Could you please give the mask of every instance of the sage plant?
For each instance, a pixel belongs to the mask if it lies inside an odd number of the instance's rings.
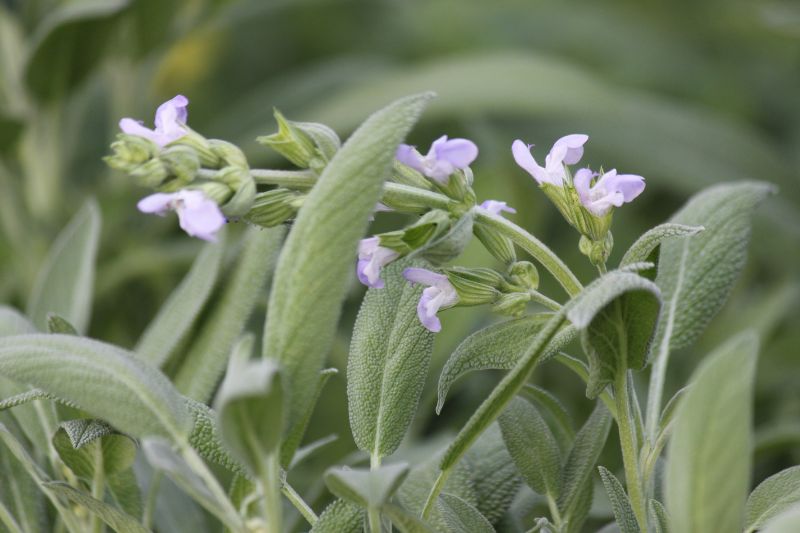
[[[257,139],[296,168],[292,170],[253,169],[241,148],[190,129],[187,98],[179,95],[158,107],[154,129],[127,117],[106,161],[147,190],[137,209],[165,216],[173,210],[187,235],[208,241],[189,272],[130,351],[86,336],[89,306],[83,287],[96,250],[100,221],[97,206],[88,203],[55,243],[27,316],[9,307],[0,309],[0,374],[2,378],[0,471],[16,490],[0,499],[0,524],[5,531],[169,531],[191,518],[208,531],[259,532],[574,532],[585,531],[597,483],[614,515],[601,531],[629,533],[799,532],[800,471],[797,467],[775,474],[750,492],[753,382],[759,340],[753,331],[740,332],[701,361],[688,383],[671,398],[663,397],[671,353],[692,345],[724,303],[744,264],[752,212],[774,189],[764,182],[728,182],[700,192],[668,221],[649,230],[633,243],[615,243],[611,233],[616,209],[637,209],[635,199],[646,192],[644,177],[579,166],[590,137],[575,133],[558,138],[540,166],[527,143],[515,140],[508,155],[537,182],[543,195],[575,230],[575,244],[597,274],[585,281],[542,241],[512,220],[534,200],[478,199],[472,183],[485,178],[471,170],[480,148],[468,139],[440,136],[424,154],[408,141],[431,93],[402,98],[371,116],[344,142],[326,125],[290,121],[276,111],[277,132]],[[418,410],[437,335],[450,308],[482,305],[503,318],[467,336],[449,357],[439,375],[437,413],[443,408],[452,385],[467,373],[491,368],[506,372],[445,447],[412,454],[415,442],[403,447]],[[359,453],[318,472],[326,490],[297,490],[292,481],[296,467],[333,438],[310,442],[303,438],[323,388],[336,370],[325,368],[346,294],[356,279],[367,287],[352,333],[346,375],[350,428]],[[591,415],[579,425],[553,392],[532,383],[532,375],[544,364],[562,365],[584,382]],[[455,264],[474,236],[492,256],[492,266]],[[405,215],[406,226],[376,234],[368,233],[370,221],[387,211]],[[235,261],[215,305],[208,304],[225,256]],[[247,321],[260,301],[268,306],[263,330]],[[231,225],[246,226],[239,244],[229,242]],[[561,287],[556,293],[539,286],[544,275]],[[627,248],[619,262],[609,263],[614,246]],[[616,454],[622,470],[598,463]],[[200,312],[208,316],[203,329],[192,328]],[[207,512],[181,513],[172,502]],[[619,448],[605,442],[614,427]]]

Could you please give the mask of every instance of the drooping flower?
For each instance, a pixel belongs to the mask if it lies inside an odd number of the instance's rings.
[[[457,170],[466,168],[475,160],[478,154],[478,148],[472,141],[460,138],[450,139],[445,135],[434,142],[425,156],[418,152],[415,147],[405,144],[399,146],[396,153],[397,160],[406,165],[418,171],[424,175],[446,186],[449,176]]]
[[[441,322],[437,315],[440,309],[450,307],[458,303],[459,299],[456,290],[445,275],[436,273],[422,268],[406,268],[403,273],[404,278],[413,283],[428,285],[423,291],[417,307],[417,314],[424,327],[430,331],[437,332],[441,331]]]
[[[521,140],[515,140],[512,145],[512,153],[517,164],[533,176],[540,185],[547,183],[561,187],[567,174],[564,165],[576,164],[581,158],[584,150],[583,146],[588,140],[588,136],[584,134],[571,134],[557,140],[546,157],[544,167],[540,166],[531,154],[530,149],[533,145],[528,145]]]
[[[380,246],[380,238],[376,236],[370,238],[362,239],[359,244],[357,268],[356,270],[359,281],[365,285],[372,288],[382,288],[385,286],[384,282],[380,277],[380,269],[400,256],[399,252],[385,247]]]
[[[573,182],[582,204],[586,209],[596,216],[601,217],[607,214],[612,206],[617,207],[636,198],[645,189],[645,181],[642,176],[629,174],[617,174],[616,168],[606,172],[595,181],[594,185],[591,185],[592,180],[598,175],[587,168],[576,171]]]
[[[182,137],[189,132],[184,127],[187,121],[188,115],[188,99],[182,95],[178,95],[173,98],[161,104],[157,109],[155,116],[155,129],[150,129],[144,126],[141,121],[130,118],[120,119],[119,126],[124,133],[148,138],[160,146],[164,146]]]
[[[141,212],[163,216],[169,211],[176,211],[181,228],[191,236],[212,242],[216,240],[216,232],[220,230],[226,222],[225,218],[216,202],[210,199],[201,191],[188,189],[183,189],[173,193],[155,193],[144,198],[138,202],[137,207]]]
[[[503,212],[516,213],[515,209],[507,205],[507,203],[503,201],[487,200],[481,203],[479,207],[485,210],[494,215],[499,215]]]

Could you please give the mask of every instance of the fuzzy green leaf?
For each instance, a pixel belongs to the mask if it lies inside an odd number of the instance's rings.
[[[117,433],[109,426],[101,421],[90,419],[78,419],[62,423],[59,429],[53,437],[53,445],[64,464],[72,470],[75,475],[91,482],[97,466],[101,465],[104,475],[113,476],[131,468],[136,455],[136,444],[130,437]]]
[[[215,284],[220,266],[224,248],[223,239],[219,242],[206,244],[195,260],[190,270],[160,309],[140,338],[134,351],[138,355],[155,366],[163,366],[171,353],[186,335],[206,302]]]
[[[17,523],[19,531],[35,533],[43,532],[47,530],[45,515],[44,497],[37,484],[26,472],[23,464],[12,454],[0,450],[0,472],[4,472],[0,479],[0,504],[6,507],[8,515]],[[21,437],[23,432],[16,430],[17,423],[7,414],[0,414],[0,423]]]
[[[121,431],[134,436],[159,435],[173,437],[184,434],[189,426],[189,418],[183,400],[166,377],[125,350],[94,340],[59,334],[32,334],[4,338],[0,350],[0,373],[16,381],[33,385],[78,407],[96,417],[106,421]]]
[[[288,388],[292,391],[290,425],[294,425],[308,409],[314,395],[318,374],[331,345],[355,260],[357,244],[367,228],[368,219],[380,197],[383,182],[388,176],[396,149],[418,118],[431,95],[423,94],[399,100],[368,118],[348,140],[326,167],[301,208],[278,261],[268,307],[262,352],[264,356],[279,359],[286,371]]]
[[[368,290],[361,307],[354,327],[347,369],[347,387],[350,424],[357,447],[375,457],[384,457],[393,453],[400,444],[413,418],[426,377],[433,347],[433,334],[420,323],[416,310],[423,286],[409,284],[402,276],[403,269],[412,265],[422,266],[426,263],[397,261],[382,271],[385,288]]]
[[[658,500],[651,499],[648,503],[648,519],[653,528],[653,533],[670,533],[669,521],[666,509],[664,507]]]
[[[471,371],[485,369],[498,369],[505,370],[513,368],[529,346],[531,342],[547,323],[552,314],[537,314],[517,319],[507,320],[484,328],[472,334],[463,341],[448,359],[441,372],[438,385],[438,399],[436,412],[440,413],[450,388],[457,379]],[[575,334],[574,328],[564,328],[547,347],[545,355],[541,356],[542,361],[555,353],[571,341]]]
[[[73,504],[79,505],[84,507],[97,516],[115,531],[119,533],[148,533],[148,529],[143,526],[133,517],[125,513],[106,503],[94,498],[90,495],[67,484],[62,482],[50,482],[45,485],[52,491],[60,497]]]
[[[560,492],[561,458],[559,447],[548,426],[535,407],[525,400],[518,397],[511,401],[498,420],[506,445],[515,465],[529,486],[538,493],[557,499]]]
[[[440,511],[452,533],[494,533],[495,531],[490,522],[472,505],[457,496],[445,493],[443,493],[438,502]]]
[[[53,313],[48,313],[47,318],[47,333],[61,333],[71,335],[77,335],[79,334],[76,328],[66,320],[58,315]]]
[[[712,531],[720,533],[739,533],[742,529],[745,503],[749,482],[752,445],[752,401],[755,366],[758,349],[758,339],[752,332],[746,332],[735,337],[709,355],[695,371],[691,380],[691,387],[680,402],[675,415],[673,434],[669,445],[665,479],[666,503],[674,530],[687,533],[698,533]]]
[[[81,333],[85,333],[88,326],[91,312],[95,266],[101,223],[99,210],[94,200],[89,200],[64,229],[53,244],[39,272],[28,303],[27,312],[36,326],[41,331],[47,331],[47,313],[56,313],[74,326]]]
[[[800,506],[794,506],[777,516],[767,523],[766,527],[762,529],[762,533],[796,533],[800,528]]]
[[[621,533],[639,533],[640,531],[638,524],[629,499],[622,485],[614,475],[604,467],[600,466],[598,468],[603,484],[608,495],[617,524]]]
[[[364,516],[365,514],[364,510],[357,506],[344,500],[337,499],[325,508],[319,517],[318,521],[312,526],[311,533],[363,533]]]
[[[321,370],[312,399],[305,413],[301,414],[300,418],[296,424],[287,433],[281,445],[281,466],[285,468],[292,468],[298,461],[298,456],[303,451],[298,449],[310,420],[313,413],[313,409],[329,379],[339,372],[335,367]]]
[[[521,391],[520,394],[533,403],[545,418],[548,420],[554,436],[559,445],[560,449],[565,450],[570,447],[575,434],[574,424],[572,418],[566,408],[554,395],[542,388],[531,384],[526,384]]]
[[[405,479],[409,472],[408,464],[404,463],[386,465],[374,470],[341,468],[337,467],[328,469],[324,474],[325,483],[332,492],[339,497],[365,508],[369,507],[378,508],[388,501]]]
[[[436,533],[436,531],[432,526],[425,522],[416,515],[396,505],[388,504],[382,507],[381,511],[389,517],[393,525],[402,533]]]
[[[793,506],[800,504],[800,466],[795,466],[784,470],[766,479],[755,488],[748,498],[745,510],[745,531],[748,533],[764,527],[769,520]]]
[[[636,240],[632,246],[627,250],[620,262],[620,268],[640,262],[649,262],[657,264],[659,252],[659,248],[665,240],[677,237],[688,237],[703,231],[703,226],[690,226],[682,224],[670,223],[665,223],[649,230]]]

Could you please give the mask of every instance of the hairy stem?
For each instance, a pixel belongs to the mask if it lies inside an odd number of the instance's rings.
[[[259,474],[260,482],[262,486],[263,496],[263,509],[267,525],[267,531],[271,532],[280,533],[282,529],[282,514],[280,468],[279,457],[278,453],[271,454],[262,462]]]
[[[102,446],[100,440],[94,441],[94,471],[92,481],[91,491],[92,497],[101,502],[104,502],[105,486],[105,477]],[[92,513],[90,520],[90,530],[94,533],[100,533],[104,530],[104,525],[100,518],[97,514]]]
[[[627,488],[633,510],[640,528],[641,533],[647,533],[647,517],[642,487],[642,482],[639,470],[637,440],[634,428],[631,423],[631,412],[629,400],[627,379],[628,375],[627,369],[623,368],[617,372],[614,385],[614,397],[616,401],[617,413],[617,423],[622,453]]]
[[[435,502],[443,489],[446,482],[450,474],[451,469],[446,469],[440,471],[429,494],[422,511],[421,516],[424,519],[428,518]]]
[[[282,485],[281,491],[311,526],[314,526],[318,520],[318,516],[308,504],[295,490],[292,486],[285,482]]]

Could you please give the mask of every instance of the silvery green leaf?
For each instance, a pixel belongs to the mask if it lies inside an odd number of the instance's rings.
[[[301,450],[296,450],[301,442],[309,422],[313,413],[313,409],[319,398],[323,389],[330,378],[338,373],[337,368],[328,368],[320,371],[314,394],[306,412],[302,414],[299,420],[287,433],[281,445],[281,465],[285,468],[290,464],[289,468],[296,464],[296,454],[300,454]]]
[[[542,388],[532,384],[526,384],[522,389],[520,394],[530,400],[542,413],[545,418],[550,420],[551,429],[554,429],[553,435],[562,450],[567,449],[571,444],[575,434],[572,417],[562,403],[554,396],[549,392]]]
[[[81,333],[85,333],[88,326],[91,310],[95,269],[95,261],[99,240],[101,223],[99,210],[94,200],[89,200],[61,232],[52,246],[38,274],[28,302],[27,313],[40,331],[47,331],[47,313],[58,314],[70,323]]]
[[[277,452],[283,432],[285,396],[279,366],[272,359],[263,359],[256,361],[232,360],[225,378],[216,399],[216,405],[222,438],[233,455],[247,466],[251,475],[257,477],[268,456]]]
[[[186,407],[193,421],[189,439],[190,444],[204,459],[220,465],[237,474],[244,475],[245,471],[244,467],[232,457],[229,451],[223,444],[217,422],[217,413],[205,404],[183,397]]]
[[[412,253],[409,257],[421,257],[435,265],[440,265],[451,261],[460,255],[471,240],[474,220],[474,211],[469,211],[458,219],[444,235],[434,239],[424,246]]]
[[[121,431],[134,436],[154,435],[175,436],[184,434],[188,428],[189,418],[183,400],[165,376],[124,350],[95,340],[60,334],[35,334],[6,337],[0,347],[0,373],[16,381],[33,385],[78,407],[96,417],[105,420]]]
[[[763,528],[769,520],[792,507],[800,504],[800,466],[794,466],[771,476],[759,484],[753,491],[748,498],[745,510],[745,532],[748,533]]]
[[[25,334],[30,333],[36,333],[36,328],[27,317],[12,307],[4,305],[0,305],[0,337]]]
[[[659,430],[663,432],[671,423],[673,421],[677,406],[679,405],[681,400],[689,390],[688,386],[677,391],[665,406],[659,421]]]
[[[89,494],[82,491],[62,482],[50,482],[45,485],[57,495],[70,503],[84,507],[97,516],[115,531],[119,533],[148,533],[148,530],[137,520],[133,517],[100,500],[96,499]]]
[[[353,504],[341,499],[337,499],[326,507],[324,511],[320,514],[318,521],[312,526],[311,533],[363,533],[365,514],[364,510]]]
[[[0,505],[5,505],[7,514],[17,525],[17,531],[36,533],[43,533],[49,529],[44,500],[44,496],[35,482],[26,472],[24,467],[16,457],[2,449],[0,453],[0,470],[3,474],[0,478]],[[17,423],[8,415],[0,415],[0,424],[4,424],[11,432],[22,436],[22,432],[16,429]],[[4,523],[0,519],[0,524]]]
[[[114,501],[121,510],[138,519],[142,516],[143,510],[142,493],[137,479],[133,469],[131,468],[107,477],[106,482]]]
[[[602,466],[598,467],[600,476],[610,501],[617,524],[621,533],[639,533],[640,530],[628,496],[619,480],[612,473]]]
[[[739,533],[742,529],[745,502],[749,485],[752,443],[752,396],[758,340],[752,332],[745,332],[731,339],[707,357],[695,371],[690,382],[690,388],[681,401],[675,415],[674,427],[668,450],[665,477],[666,504],[674,531],[690,533],[713,531],[720,533]]]
[[[588,359],[590,371],[587,387],[587,396],[594,399],[622,369],[641,369],[645,365],[650,344],[659,314],[661,299],[660,291],[654,283],[636,274],[611,270],[588,286],[572,301],[567,305],[567,317],[581,333],[581,337]]]
[[[394,504],[386,504],[381,509],[382,513],[388,516],[394,526],[402,533],[436,533],[435,529],[416,515]]]
[[[691,226],[682,224],[670,223],[665,223],[649,230],[640,237],[634,243],[626,252],[620,262],[620,268],[640,262],[646,262],[657,263],[658,259],[660,245],[666,240],[678,237],[689,237],[695,235],[705,229],[701,226]]]
[[[405,463],[386,465],[374,470],[356,469],[337,467],[331,468],[326,471],[324,476],[325,482],[329,489],[337,496],[365,508],[378,508],[388,501],[405,479],[409,472],[409,466]]]
[[[306,445],[299,448],[293,457],[289,469],[291,470],[303,462],[311,456],[317,451],[330,444],[338,440],[338,435],[334,434],[330,434],[330,435],[314,441]]]
[[[224,248],[224,236],[219,242],[206,244],[193,262],[192,267],[159,310],[138,341],[134,352],[152,365],[160,367],[165,363],[172,352],[186,335],[208,299],[215,284],[219,271]]]
[[[605,444],[612,422],[612,418],[608,411],[600,401],[596,406],[589,418],[576,435],[572,448],[564,464],[562,472],[561,493],[557,503],[563,517],[571,522],[571,530],[575,527],[579,528],[585,517],[582,503],[588,490],[591,494],[592,476],[599,456]],[[588,505],[584,509],[588,513]]]
[[[452,533],[494,533],[495,530],[491,523],[472,505],[457,496],[445,493],[440,496],[438,503],[440,511]]]
[[[763,533],[796,533],[800,528],[800,506],[793,506],[771,520],[766,525],[761,531]]]
[[[692,344],[723,305],[745,262],[750,232],[750,219],[755,209],[775,188],[763,182],[736,182],[713,186],[692,197],[686,205],[671,218],[674,223],[703,226],[705,230],[691,238],[666,241],[662,244],[656,282],[662,291],[665,304],[665,315],[659,327],[654,346],[655,353],[677,349]]]
[[[512,400],[498,419],[505,444],[517,468],[528,485],[537,493],[557,499],[560,493],[562,459],[558,445],[547,424],[534,406],[524,399],[517,397]]]
[[[522,480],[507,450],[498,424],[494,423],[479,437],[475,443],[465,455],[462,462],[469,475],[468,479],[475,497],[470,499],[469,494],[453,494],[452,490],[448,489],[447,493],[456,496],[473,506],[492,523],[499,521],[511,505],[522,484]]]
[[[60,333],[72,335],[78,335],[78,332],[75,327],[66,320],[58,315],[53,313],[48,313],[47,318],[47,332],[52,333]]]
[[[666,509],[664,507],[658,500],[650,499],[648,503],[648,520],[653,529],[653,533],[670,533],[669,521]]]
[[[243,249],[223,293],[188,352],[175,378],[175,387],[188,397],[203,402],[208,401],[225,369],[230,352],[257,303],[264,297],[264,291],[271,276],[284,234],[283,226],[266,229],[251,227],[243,237]]]
[[[414,416],[426,377],[433,347],[433,334],[422,325],[417,316],[417,306],[423,287],[418,284],[411,285],[402,276],[403,269],[411,265],[422,266],[426,263],[403,261],[396,261],[381,271],[386,287],[367,291],[354,326],[347,368],[347,390],[350,424],[357,447],[375,457],[385,457],[393,453],[400,444]]]
[[[383,182],[388,176],[397,147],[414,124],[431,95],[423,94],[398,100],[370,117],[353,134],[325,168],[300,210],[279,258],[268,306],[262,354],[279,360],[284,366],[292,396],[289,424],[294,426],[308,409],[314,395],[319,372],[334,337],[342,304],[355,263],[357,244],[366,231],[368,219],[380,197]]]
[[[74,419],[60,423],[60,429],[69,439],[69,443],[73,449],[79,449],[97,439],[116,433],[112,427],[103,421],[94,419]]]
[[[63,422],[53,437],[52,442],[55,449],[66,466],[77,476],[91,482],[97,467],[100,466],[104,475],[113,476],[131,468],[136,455],[136,444],[130,437],[120,434],[103,422],[91,419],[80,419]]]
[[[468,372],[481,369],[511,369],[520,359],[532,341],[552,317],[552,314],[538,314],[516,319],[507,320],[484,328],[472,334],[463,341],[448,359],[441,372],[438,385],[438,399],[436,412],[440,413],[450,388],[457,379]],[[575,333],[574,328],[566,328],[555,336],[555,338],[546,348],[545,354],[539,358],[543,360],[555,353],[571,341]]]

